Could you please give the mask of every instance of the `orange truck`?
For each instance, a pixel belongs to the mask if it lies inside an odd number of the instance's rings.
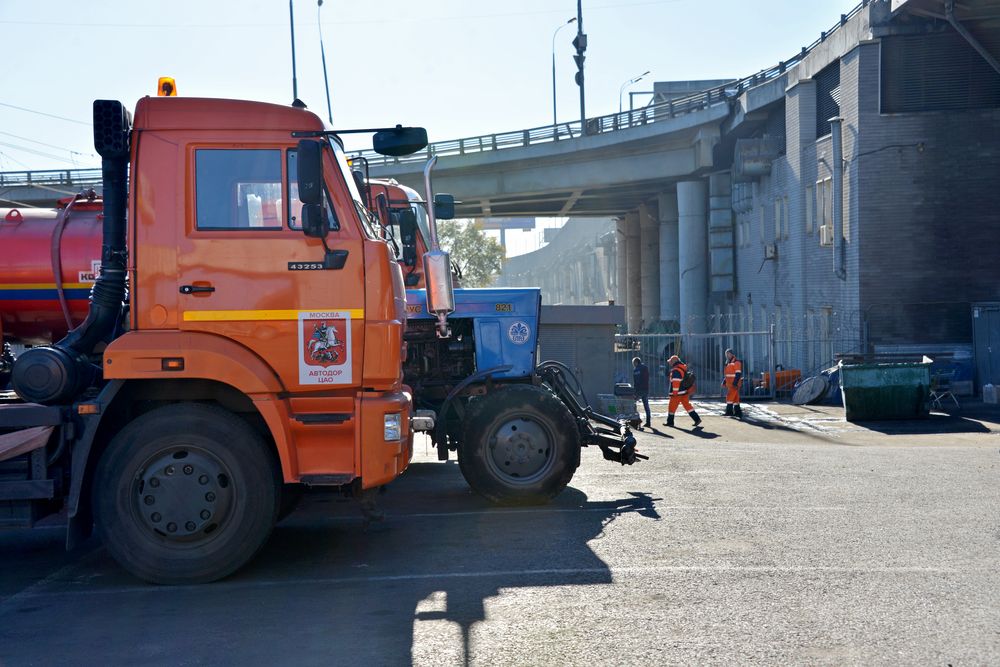
[[[75,545],[95,527],[113,557],[136,576],[157,583],[199,583],[226,577],[251,559],[266,541],[293,484],[349,488],[362,499],[401,474],[410,461],[412,398],[403,383],[405,300],[403,272],[350,173],[339,138],[306,108],[233,100],[147,96],[129,113],[119,101],[94,102],[94,144],[102,158],[103,206],[100,272],[92,286],[86,319],[55,344],[26,349],[13,365],[12,384],[19,398],[0,406],[0,476],[2,480],[0,523],[31,523],[49,511],[64,507],[68,522],[67,546]],[[396,127],[373,132],[376,151],[401,156],[427,145],[424,129]]]

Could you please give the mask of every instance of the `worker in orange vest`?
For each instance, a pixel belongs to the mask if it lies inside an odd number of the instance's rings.
[[[724,379],[721,385],[727,390],[725,415],[741,418],[742,414],[740,403],[740,387],[742,379],[742,363],[737,358],[732,349],[726,349],[725,354],[726,362],[724,372]]]
[[[679,404],[683,406],[694,421],[695,426],[700,425],[701,419],[690,403],[689,396],[695,394],[695,387],[693,383],[688,386],[681,386],[686,384],[683,379],[688,375],[688,368],[675,354],[668,359],[668,369],[667,373],[670,389],[668,408],[668,420],[663,424],[669,427],[674,427],[674,415]]]

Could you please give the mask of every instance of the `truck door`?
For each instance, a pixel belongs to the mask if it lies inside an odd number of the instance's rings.
[[[326,213],[330,222],[329,249],[345,260],[338,269],[323,269],[325,249],[320,239],[307,239],[300,230],[299,218],[302,205],[297,196],[295,149],[278,146],[215,145],[190,146],[187,154],[189,181],[194,193],[187,204],[187,221],[178,240],[178,281],[179,325],[182,330],[212,333],[235,341],[250,349],[274,369],[286,389],[293,393],[344,390],[343,397],[352,396],[361,381],[364,339],[364,269],[361,231],[354,205],[331,155],[326,155]]]

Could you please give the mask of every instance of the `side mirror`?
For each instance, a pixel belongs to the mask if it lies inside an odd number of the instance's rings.
[[[434,206],[435,219],[446,220],[454,219],[455,215],[455,202],[454,198],[451,194],[439,193],[434,196],[433,206]]]
[[[417,221],[415,213],[411,208],[397,212],[400,231],[400,242],[402,246],[402,261],[404,265],[412,267],[416,265],[417,261],[416,236],[417,234]]]
[[[303,234],[308,237],[325,239],[330,230],[325,212],[320,204],[304,204],[301,213],[301,221]]]
[[[388,199],[384,193],[379,193],[375,199],[375,208],[379,221],[383,227],[387,227],[392,223],[390,210],[388,204]]]
[[[320,205],[322,201],[323,189],[322,166],[322,145],[319,141],[307,140],[300,140],[297,147],[296,160],[298,191],[298,197],[305,205]],[[302,218],[306,217],[304,210]],[[306,225],[303,221],[303,230]]]
[[[428,142],[426,129],[419,127],[404,127],[398,125],[392,130],[388,130],[375,133],[373,137],[373,147],[376,152],[382,155],[396,157],[410,155],[426,147]]]

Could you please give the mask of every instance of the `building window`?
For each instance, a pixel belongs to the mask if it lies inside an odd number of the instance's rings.
[[[833,234],[832,236],[833,225],[832,214],[833,207],[832,184],[832,178],[829,177],[816,182],[816,202],[818,229],[820,233],[820,245],[832,245]]]
[[[954,30],[940,33],[913,35],[891,35],[881,38],[881,112],[888,113],[959,110],[1000,107],[1000,75]]]
[[[830,118],[840,116],[840,100],[841,96],[840,81],[840,61],[838,60],[825,68],[813,77],[816,84],[816,134],[817,138],[831,134]]]
[[[774,200],[774,216],[775,222],[774,235],[775,241],[781,240],[783,227],[782,220],[782,199],[779,197]]]
[[[807,235],[813,232],[815,208],[815,189],[813,185],[807,185],[805,188],[805,227]]]
[[[783,214],[782,218],[784,222],[783,238],[788,239],[790,235],[789,203],[787,194],[782,199],[782,208]]]
[[[759,229],[760,233],[759,235],[761,244],[764,244],[766,241],[766,212],[765,207],[762,203],[758,208],[759,220]]]

